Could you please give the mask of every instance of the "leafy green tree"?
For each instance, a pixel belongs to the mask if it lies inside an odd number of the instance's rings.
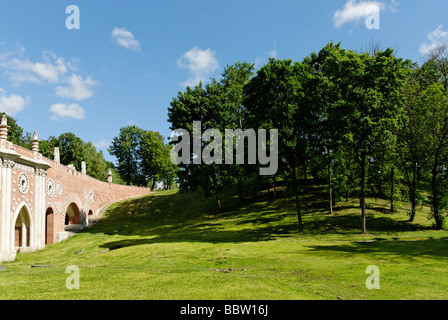
[[[101,150],[97,151],[96,147],[90,142],[86,142],[88,143],[84,143],[84,160],[86,163],[86,174],[90,176],[99,180],[107,181],[107,174],[105,180],[105,174],[107,171],[108,166],[106,161]]]
[[[140,154],[140,143],[143,132],[144,131],[136,126],[127,126],[121,128],[118,136],[114,137],[111,145],[108,150],[110,154],[117,158],[116,170],[120,175],[127,185],[135,184],[138,185],[145,185],[146,181],[143,174],[141,172],[139,164]]]
[[[182,150],[182,153],[187,152],[189,161],[179,164],[178,176],[181,190],[193,190],[198,188],[202,188],[206,196],[215,196],[218,211],[222,209],[220,197],[221,191],[233,181],[232,170],[231,165],[225,165],[223,158],[223,152],[219,153],[213,145],[219,140],[224,141],[223,135],[226,129],[233,129],[237,126],[235,105],[231,103],[227,93],[223,85],[212,78],[212,81],[204,87],[200,84],[193,88],[187,87],[185,92],[179,92],[176,98],[173,99],[168,110],[168,120],[171,124],[171,130],[183,129],[187,131],[192,140],[194,136],[193,125],[194,121],[200,121],[201,127],[197,129],[199,134],[205,133],[209,129],[215,129],[220,132],[212,135],[209,140],[201,139],[200,144],[200,154],[189,146],[189,150]],[[202,161],[207,149],[211,159],[209,163]]]
[[[400,169],[402,170],[408,191],[408,198],[411,204],[411,210],[409,214],[410,218],[409,221],[414,221],[416,213],[416,209],[419,201],[419,190],[423,187],[422,182],[425,160],[425,148],[424,146],[426,133],[425,130],[424,122],[427,115],[424,109],[420,108],[419,97],[423,89],[421,85],[426,86],[430,84],[425,79],[422,83],[421,73],[422,69],[416,68],[411,76],[408,80],[403,91],[405,96],[404,113],[403,124],[398,132],[396,150],[399,159]]]
[[[60,160],[62,164],[66,165],[73,164],[78,171],[81,169],[81,162],[84,161],[84,143],[82,139],[71,132],[61,134],[58,138],[58,143],[57,147],[59,147],[60,155]]]
[[[405,62],[395,57],[392,48],[384,51],[377,51],[374,55],[360,54],[342,49],[339,45],[328,44],[327,49],[328,53],[323,63],[322,72],[335,84],[334,88],[339,96],[338,101],[332,105],[331,110],[332,116],[343,130],[342,135],[347,142],[353,147],[359,165],[360,191],[359,195],[360,201],[362,222],[361,227],[363,233],[367,233],[365,208],[366,188],[368,174],[368,160],[373,157],[374,141],[380,141],[386,145],[388,140],[393,139],[393,133],[397,125],[399,125],[400,109],[403,99],[400,91],[406,76]]]
[[[5,113],[7,120],[8,128],[7,139],[10,143],[11,142],[16,145],[29,149],[31,149],[32,144],[31,140],[32,138],[32,134],[25,132],[23,128],[17,124],[17,120],[6,114]]]
[[[307,92],[312,77],[308,65],[298,62],[294,62],[290,59],[283,60],[275,59],[270,59],[268,63],[258,70],[256,76],[252,78],[245,89],[245,100],[244,104],[248,112],[248,125],[255,129],[278,129],[278,149],[280,161],[279,170],[285,173],[286,186],[295,196],[298,225],[298,231],[303,232],[301,209],[299,180],[300,174],[300,169],[306,161],[307,149],[309,145],[309,133],[317,115],[312,112],[311,101]]]
[[[151,190],[155,189],[156,182],[163,180],[169,185],[173,180],[170,174],[174,175],[176,170],[175,165],[171,162],[170,155],[171,146],[164,143],[164,137],[158,132],[148,130],[142,132],[140,143],[140,166],[142,172],[148,180],[152,181]]]
[[[238,62],[232,65],[227,66],[222,74],[222,78],[221,83],[226,91],[229,100],[232,105],[231,110],[236,110],[237,117],[236,118],[238,129],[246,130],[245,123],[247,113],[243,105],[244,93],[244,87],[249,81],[253,74],[254,68],[254,64],[250,64],[246,62]],[[237,181],[237,190],[239,201],[242,201],[243,197],[243,189],[242,182],[244,173],[248,171],[248,167],[236,164],[233,167],[235,176]],[[245,149],[247,152],[247,147]]]
[[[422,92],[419,98],[418,106],[425,115],[422,125],[425,129],[425,135],[423,139],[424,152],[427,157],[427,164],[430,171],[431,179],[431,196],[432,211],[437,229],[447,228],[443,212],[448,209],[448,201],[446,184],[448,183],[448,178],[446,173],[448,160],[448,95],[442,83],[435,83]]]

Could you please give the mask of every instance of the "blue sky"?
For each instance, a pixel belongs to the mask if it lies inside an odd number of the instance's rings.
[[[225,66],[238,61],[249,61],[260,67],[271,57],[301,60],[312,52],[317,52],[330,41],[342,43],[343,48],[361,50],[373,42],[396,49],[398,56],[420,62],[424,61],[424,54],[433,47],[448,42],[448,2],[444,0],[400,0],[368,1],[353,0],[281,1],[254,0],[224,1],[150,1],[146,0],[118,1],[1,0],[0,5],[0,112],[8,112],[28,132],[37,131],[41,139],[71,131],[86,141],[90,141],[104,152],[106,159],[113,160],[106,150],[123,125],[134,124],[142,128],[160,132],[167,138],[170,134],[167,112],[171,99],[187,86],[214,77],[219,78]],[[67,29],[66,22],[72,12],[66,13],[66,7],[76,5],[79,10],[79,29]],[[379,9],[379,29],[366,28],[367,10],[369,6]]]

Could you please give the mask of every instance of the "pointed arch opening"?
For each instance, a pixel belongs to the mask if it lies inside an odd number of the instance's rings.
[[[46,223],[45,244],[50,244],[54,243],[54,221],[55,217],[53,209],[50,206],[46,211]]]
[[[22,250],[30,246],[30,216],[27,207],[23,205],[18,215],[14,224],[14,245],[16,250]]]

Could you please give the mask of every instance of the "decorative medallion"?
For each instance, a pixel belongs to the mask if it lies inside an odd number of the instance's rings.
[[[85,188],[84,191],[84,197],[85,201],[88,201],[89,197],[89,193],[88,189]]]
[[[28,176],[24,173],[22,173],[19,175],[18,182],[18,186],[19,190],[22,194],[26,194],[29,188],[29,180]]]
[[[63,191],[63,189],[61,183],[57,183],[56,188],[56,192],[58,196],[61,196]]]
[[[50,198],[54,196],[56,190],[54,181],[52,179],[48,179],[47,183],[46,184],[46,191],[49,198],[50,196]]]
[[[93,189],[90,189],[89,192],[89,199],[92,203],[93,202],[94,192],[93,194]]]

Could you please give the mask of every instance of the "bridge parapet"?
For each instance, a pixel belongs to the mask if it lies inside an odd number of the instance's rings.
[[[113,184],[109,173],[108,182],[98,180],[85,174],[85,165],[80,172],[73,167],[61,164],[59,160],[59,150],[55,150],[55,160],[49,159],[38,153],[38,138],[35,132],[33,136],[33,146],[32,151],[16,145],[6,140],[8,127],[4,115],[0,124],[0,261],[14,260],[17,252],[30,252],[44,248],[46,244],[59,242],[68,237],[68,231],[79,230],[83,228],[100,213],[101,209],[110,203],[132,197],[150,194],[150,189],[146,188]]]

